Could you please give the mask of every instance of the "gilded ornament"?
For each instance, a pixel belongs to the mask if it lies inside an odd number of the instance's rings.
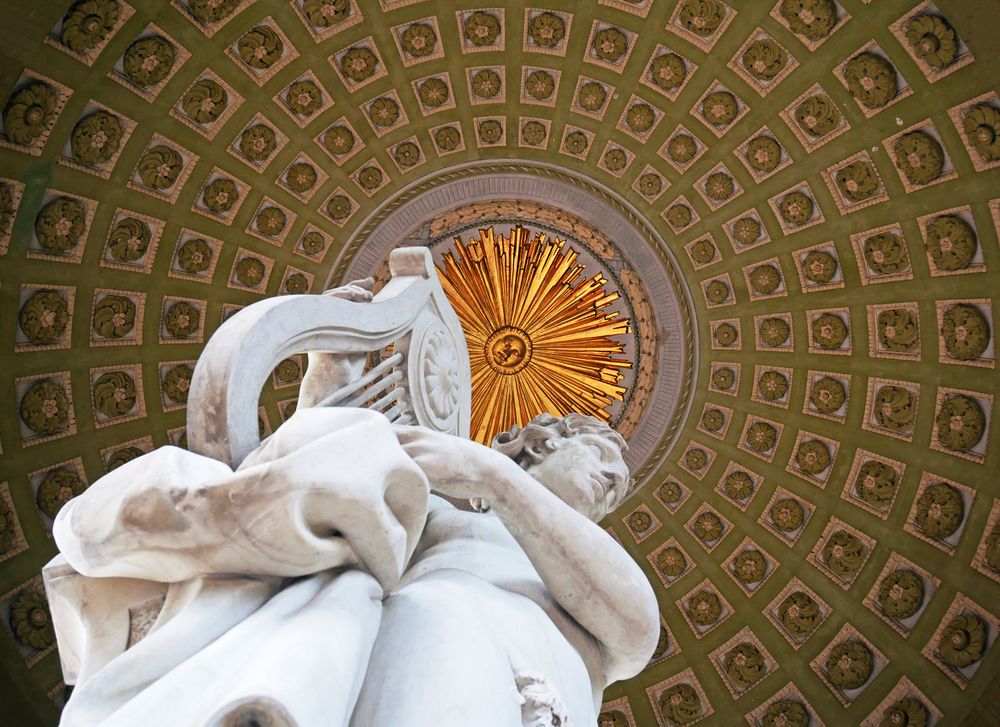
[[[464,22],[464,35],[466,40],[474,46],[488,46],[494,44],[499,37],[501,29],[499,18],[493,14],[482,11],[474,11]]]
[[[876,319],[879,342],[886,350],[903,353],[915,352],[920,344],[919,324],[917,316],[911,310],[903,308],[891,308],[880,311]]]
[[[263,234],[269,236],[275,236],[281,233],[287,223],[287,216],[285,212],[277,207],[269,206],[261,209],[257,214],[255,220],[256,229]]]
[[[767,173],[772,171],[780,164],[782,157],[782,148],[774,138],[767,136],[759,136],[749,142],[744,153],[748,164],[755,170],[761,173]]]
[[[106,468],[109,472],[141,456],[146,453],[141,448],[134,446],[128,446],[117,450],[110,455],[107,462]]]
[[[525,80],[525,90],[530,97],[539,100],[545,100],[552,96],[555,90],[555,79],[552,74],[541,70],[534,70],[528,74]]]
[[[303,251],[310,255],[319,255],[325,246],[325,241],[322,235],[315,231],[308,231],[302,238],[300,244]]]
[[[939,269],[945,271],[954,271],[966,268],[972,261],[979,246],[976,234],[972,227],[962,218],[954,215],[943,215],[932,220],[926,225],[927,247],[934,265]]]
[[[202,78],[193,84],[187,91],[181,100],[181,107],[186,115],[195,122],[201,124],[211,124],[220,118],[228,104],[228,93],[219,83],[210,78]]]
[[[767,673],[767,668],[763,654],[755,645],[749,642],[745,642],[738,645],[724,655],[723,666],[730,681],[738,690],[745,690],[751,687]]]
[[[109,37],[119,20],[122,6],[115,0],[76,0],[62,19],[61,36],[63,44],[77,53],[85,53],[94,49]]]
[[[326,210],[332,219],[339,221],[346,219],[351,213],[353,206],[351,200],[345,195],[340,194],[332,196],[326,205]]]
[[[777,700],[769,705],[762,718],[761,727],[809,727],[811,719],[807,710],[800,702],[788,698]]]
[[[847,325],[841,317],[832,313],[825,313],[814,319],[811,326],[814,343],[824,350],[839,350],[847,340],[849,331]]]
[[[69,319],[68,305],[62,293],[48,289],[36,290],[21,306],[18,315],[18,322],[21,330],[30,343],[37,345],[51,344],[60,340],[65,332]]]
[[[806,254],[802,261],[803,274],[806,279],[816,284],[826,284],[833,280],[839,267],[837,258],[829,252],[821,250],[814,250]]]
[[[177,264],[185,273],[196,274],[204,272],[210,267],[212,259],[212,250],[207,241],[201,238],[191,238],[182,243],[177,252]]]
[[[789,225],[795,227],[800,226],[814,218],[815,204],[812,198],[800,191],[793,191],[783,196],[779,201],[779,211],[783,220]]]
[[[174,302],[167,310],[164,319],[164,325],[169,335],[176,338],[186,338],[198,331],[201,318],[201,313],[197,307],[185,301]]]
[[[619,28],[609,27],[596,32],[591,47],[592,51],[599,59],[616,65],[625,54],[628,47],[628,38]]]
[[[563,145],[566,150],[573,154],[581,154],[585,152],[589,145],[589,140],[584,132],[580,131],[572,131],[564,139]]]
[[[697,448],[692,448],[685,453],[684,457],[686,465],[691,469],[697,471],[703,470],[708,463],[708,456],[704,449]]]
[[[840,125],[843,117],[833,101],[826,94],[815,94],[808,97],[795,108],[794,115],[798,124],[812,137],[819,138],[831,132]]]
[[[426,23],[418,22],[407,27],[400,36],[400,42],[405,52],[412,57],[425,57],[433,54],[437,46],[438,38],[432,26]]]
[[[762,341],[765,345],[774,347],[786,344],[790,338],[791,334],[791,327],[788,321],[783,318],[774,316],[766,318],[761,322],[759,329],[759,334]]]
[[[286,104],[296,114],[302,116],[310,116],[319,109],[323,101],[322,93],[317,85],[309,79],[292,83],[288,88],[285,95]]]
[[[328,28],[341,22],[351,15],[351,5],[350,0],[304,0],[302,9],[310,23],[317,28]]]
[[[735,119],[739,112],[739,107],[736,97],[728,91],[717,91],[708,95],[701,104],[701,114],[708,123],[717,128],[725,127]]]
[[[877,194],[882,186],[873,164],[869,160],[862,159],[853,162],[837,170],[835,178],[838,189],[845,199],[853,203],[861,202]]]
[[[753,479],[748,473],[741,470],[733,470],[727,477],[723,484],[723,488],[726,494],[733,499],[742,502],[748,499],[753,495],[755,487]]]
[[[275,373],[277,380],[280,384],[288,384],[299,380],[302,373],[300,365],[294,359],[286,358],[279,362],[275,369]]]
[[[332,153],[338,155],[342,155],[351,151],[354,147],[356,143],[356,138],[353,132],[346,126],[340,125],[332,127],[326,131],[323,137],[323,145]]]
[[[738,331],[731,323],[724,323],[716,327],[714,334],[715,339],[721,346],[730,346],[736,343],[738,336]]]
[[[660,711],[669,724],[684,725],[691,724],[702,716],[703,710],[700,697],[692,686],[687,683],[679,683],[670,687],[660,694],[658,700]]]
[[[599,727],[629,727],[630,724],[625,714],[617,709],[612,711],[602,711],[598,718],[598,723]],[[662,656],[662,653],[656,653],[661,651],[658,644],[657,652],[654,652],[653,660],[655,661],[658,657]],[[665,633],[661,633],[662,638]]]
[[[661,176],[654,172],[650,172],[641,175],[637,181],[637,185],[640,192],[647,197],[653,197],[659,194],[663,187],[663,180]],[[728,289],[722,299],[723,301],[727,297]],[[707,292],[711,296],[712,292]]]
[[[942,174],[945,161],[944,151],[940,143],[932,136],[920,130],[903,135],[894,142],[893,147],[896,164],[911,184],[922,185],[931,182]]]
[[[38,435],[53,435],[63,431],[69,426],[69,401],[63,386],[55,380],[46,379],[33,382],[26,390],[20,400],[19,410],[20,418],[27,427]]]
[[[752,42],[744,52],[741,58],[741,64],[747,72],[760,81],[765,82],[771,81],[778,76],[788,63],[788,54],[777,42],[770,38],[760,38]]]
[[[471,82],[474,95],[480,98],[494,98],[498,96],[502,87],[502,80],[498,71],[488,68],[478,70],[473,76]]]
[[[804,591],[794,591],[787,596],[778,607],[778,614],[783,625],[789,633],[797,637],[804,637],[812,633],[819,624],[823,615],[816,601]]]
[[[544,48],[555,48],[559,46],[565,36],[566,31],[564,19],[551,12],[543,12],[531,19],[528,25],[528,36],[534,44]]]
[[[130,298],[119,295],[105,295],[96,305],[93,313],[92,326],[94,332],[104,338],[121,338],[129,334],[134,329],[136,314],[136,305]]]
[[[163,81],[168,77],[176,59],[176,47],[160,35],[137,39],[126,50],[122,59],[123,68],[125,77],[133,84],[144,89],[155,85]]]
[[[696,624],[703,626],[710,626],[718,621],[722,613],[722,604],[717,594],[703,589],[692,596],[685,605],[685,610],[689,618]]]
[[[68,197],[59,197],[45,204],[37,214],[34,225],[35,236],[38,243],[47,253],[62,254],[68,252],[77,246],[84,232],[86,221],[86,210],[82,202]]]
[[[721,410],[713,408],[705,410],[701,419],[701,423],[708,431],[717,432],[721,430],[725,423],[725,416]]]
[[[672,504],[680,500],[683,493],[679,484],[673,481],[668,481],[659,486],[656,491],[657,497],[665,503]]]
[[[32,81],[12,93],[3,110],[3,131],[9,141],[17,145],[31,146],[40,138],[54,118],[59,97],[55,89],[47,83]]]
[[[895,494],[899,475],[896,469],[886,463],[876,460],[868,460],[859,469],[854,484],[854,492],[862,500],[870,505],[879,509],[885,509],[890,506]]]
[[[55,632],[46,596],[41,589],[30,588],[23,591],[12,599],[10,606],[9,623],[16,639],[24,645],[33,649],[45,649],[55,643]]]
[[[0,238],[9,231],[14,218],[16,214],[16,207],[14,201],[14,191],[11,185],[6,183],[0,182]]]
[[[730,390],[735,383],[735,374],[732,368],[723,367],[715,370],[712,375],[712,382],[715,387],[721,390]]]
[[[968,361],[975,360],[984,354],[989,345],[991,338],[990,323],[978,307],[970,304],[956,304],[943,312],[940,332],[945,344],[945,349],[949,355],[959,360]]]
[[[737,220],[733,225],[732,230],[732,234],[736,242],[742,245],[749,245],[760,239],[763,234],[763,229],[759,220],[752,217],[744,217]]]
[[[188,399],[190,387],[194,372],[192,367],[187,364],[179,364],[171,368],[165,373],[162,384],[163,391],[170,400],[178,404],[185,404]]]
[[[695,263],[702,264],[706,264],[715,259],[717,253],[717,249],[713,242],[707,238],[698,241],[691,246],[690,251],[691,256]],[[607,158],[605,162],[607,166]],[[624,152],[621,153],[624,157]]]
[[[49,471],[40,482],[36,496],[36,503],[39,509],[50,519],[55,519],[58,512],[69,500],[80,494],[86,489],[86,485],[75,470],[60,467]]]
[[[748,428],[745,440],[748,447],[757,452],[764,453],[771,451],[776,446],[778,435],[777,429],[772,424],[762,421],[754,421]]]
[[[628,162],[628,157],[624,150],[617,147],[608,150],[603,157],[603,164],[610,172],[618,172],[624,169]],[[715,256],[713,252],[704,263],[709,261]],[[693,247],[692,254],[696,254]]]
[[[879,606],[888,615],[897,619],[906,619],[911,617],[919,611],[923,603],[925,592],[924,580],[914,571],[907,569],[902,569],[891,572],[880,584],[877,598]]]
[[[671,225],[677,228],[683,228],[690,224],[692,220],[692,213],[690,208],[683,204],[678,203],[670,207],[667,212],[666,219]]]
[[[716,0],[684,0],[677,19],[682,27],[698,36],[705,38],[709,37],[717,31],[727,14],[726,6]]]
[[[943,482],[936,482],[927,486],[917,501],[916,506],[915,522],[922,532],[931,538],[947,538],[957,532],[965,516],[965,504],[959,491],[955,488]]]
[[[735,191],[735,183],[732,177],[728,174],[724,172],[716,172],[709,175],[705,183],[705,190],[708,196],[713,200],[719,202],[723,201],[733,195]]]
[[[627,521],[630,528],[636,533],[641,534],[647,531],[653,524],[652,519],[648,513],[642,510],[633,512],[629,515]]]
[[[833,647],[826,660],[825,669],[827,677],[831,684],[840,689],[851,690],[861,688],[871,676],[874,669],[874,657],[870,649],[860,641],[849,640],[840,643]]]
[[[153,233],[145,221],[132,217],[125,217],[116,222],[110,233],[108,244],[108,250],[112,258],[120,262],[132,262],[142,259],[149,247]]]
[[[819,439],[809,439],[801,442],[796,452],[796,465],[800,471],[808,475],[817,476],[830,467],[832,456],[828,445]]]
[[[245,257],[238,262],[235,269],[235,276],[238,282],[244,286],[251,288],[255,288],[259,286],[263,280],[266,270],[264,262],[257,258],[251,257]]]
[[[692,160],[698,151],[698,147],[693,137],[687,134],[678,134],[671,139],[667,147],[667,153],[671,159],[680,164],[684,164]]]
[[[258,70],[266,70],[276,63],[282,56],[284,52],[284,46],[281,38],[274,29],[266,25],[257,25],[241,36],[237,43],[237,51],[242,61],[252,68]]]
[[[884,107],[897,96],[898,90],[897,72],[890,62],[879,55],[869,52],[864,52],[853,58],[844,66],[843,74],[851,94],[864,106],[870,109],[876,109]]]
[[[123,371],[115,371],[102,374],[93,384],[92,392],[95,409],[106,417],[111,418],[127,415],[136,406],[137,394],[134,380],[129,374]]]
[[[90,166],[97,166],[110,161],[119,150],[124,130],[120,118],[108,112],[97,110],[83,117],[75,124],[70,137],[70,150],[75,161]]]
[[[244,130],[241,134],[238,142],[238,146],[241,153],[252,161],[259,162],[266,160],[275,150],[277,146],[277,136],[273,129],[263,124],[257,124]]]
[[[166,145],[158,144],[146,150],[140,158],[135,169],[142,184],[152,189],[160,191],[169,190],[177,181],[184,167],[184,158],[174,149]]]
[[[286,279],[284,286],[286,292],[292,294],[302,294],[308,292],[309,282],[305,275],[301,273],[294,273]]]
[[[909,259],[905,240],[899,235],[891,231],[887,231],[866,237],[863,244],[864,250],[864,257],[869,268],[879,274],[885,275],[903,272],[909,268]]]
[[[958,55],[958,39],[954,30],[945,18],[937,15],[927,14],[920,14],[913,18],[909,23],[906,30],[906,39],[918,57],[934,70],[941,70],[953,63]]]
[[[393,151],[393,156],[397,164],[404,169],[412,167],[420,161],[421,155],[420,149],[414,142],[406,141],[398,145]]]
[[[367,166],[360,170],[357,177],[359,184],[365,189],[371,191],[377,189],[383,184],[384,178],[383,172],[377,167],[373,166]]]
[[[418,95],[423,105],[429,108],[436,108],[441,106],[447,102],[450,97],[450,90],[448,85],[445,81],[438,77],[433,77],[421,82],[418,86]]]
[[[779,401],[784,398],[787,393],[789,385],[788,378],[781,372],[774,370],[768,370],[763,372],[758,380],[758,392],[761,397],[769,401]]]
[[[651,105],[644,103],[636,103],[627,110],[625,117],[625,124],[631,129],[639,133],[646,133],[651,129],[656,120],[656,114]]]
[[[318,174],[315,168],[312,164],[305,162],[296,162],[289,167],[285,175],[285,182],[291,190],[299,194],[303,194],[313,187],[318,180]]]
[[[239,199],[239,191],[235,182],[227,178],[217,178],[209,183],[204,189],[202,195],[202,204],[210,211],[217,214],[223,214],[229,212]]]
[[[821,552],[822,559],[829,569],[840,576],[847,577],[854,576],[860,569],[868,555],[868,547],[857,537],[851,533],[844,530],[838,530],[832,533],[824,545]]]
[[[788,24],[792,32],[814,41],[822,40],[832,32],[838,21],[838,13],[836,5],[833,0],[782,0],[779,11],[782,16]]]
[[[986,537],[984,559],[986,565],[995,572],[1000,572],[1000,527],[995,526]]]
[[[733,561],[732,567],[733,571],[740,581],[746,584],[752,584],[760,582],[765,576],[767,572],[767,562],[763,555],[759,550],[753,549],[747,549],[739,554]]]
[[[719,516],[712,512],[704,512],[695,519],[693,526],[693,530],[696,537],[704,543],[711,543],[717,541],[722,535],[724,530],[724,526]]]
[[[810,394],[810,402],[812,406],[822,413],[831,414],[841,409],[847,399],[847,392],[843,383],[839,380],[825,375],[814,382]]]
[[[188,8],[195,19],[204,24],[215,23],[225,19],[234,12],[238,4],[238,0],[187,0]]]
[[[937,650],[943,661],[950,666],[960,669],[967,667],[981,660],[986,651],[988,631],[986,625],[983,620],[973,613],[964,613],[953,618],[941,633],[937,645]]]
[[[1000,160],[1000,111],[986,104],[978,104],[967,111],[962,118],[962,128],[969,142],[984,161],[989,162]]]
[[[772,506],[769,513],[772,522],[778,530],[787,533],[793,532],[803,525],[805,518],[805,511],[802,505],[798,501],[788,498],[783,498],[775,502]]]
[[[930,714],[925,705],[918,698],[907,696],[895,702],[885,710],[877,727],[926,727],[930,720]]]
[[[671,91],[680,87],[686,78],[688,69],[685,60],[678,54],[671,52],[667,52],[654,59],[650,66],[649,73],[649,79],[657,86],[666,91]]]

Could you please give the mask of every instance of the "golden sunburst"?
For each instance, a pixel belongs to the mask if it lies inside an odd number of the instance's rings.
[[[605,290],[606,278],[600,274],[584,279],[578,253],[559,239],[548,239],[518,225],[508,238],[485,228],[466,245],[456,237],[454,250],[445,254],[438,270],[442,285],[463,326],[468,345],[472,379],[471,438],[485,443],[514,424],[522,425],[542,411],[558,415],[577,412],[609,420],[611,403],[624,397],[622,369],[632,367],[630,361],[614,357],[624,352],[623,344],[611,338],[630,332],[629,321],[608,308],[620,295]]]

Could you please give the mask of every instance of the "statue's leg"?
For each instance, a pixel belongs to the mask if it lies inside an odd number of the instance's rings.
[[[520,702],[510,663],[502,644],[488,627],[489,614],[481,612],[479,599],[473,598],[462,582],[468,575],[458,573],[455,581],[437,576],[418,581],[385,599],[381,626],[351,727],[471,727],[519,727],[522,723]]]

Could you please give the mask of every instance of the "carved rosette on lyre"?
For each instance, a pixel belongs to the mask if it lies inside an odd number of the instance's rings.
[[[392,352],[358,378],[325,398],[323,405],[361,406],[382,411],[394,422],[416,424],[468,438],[471,414],[471,378],[468,353],[462,328],[440,284],[428,248],[410,247],[392,251],[389,261],[391,280],[370,302],[355,302],[328,295],[290,295],[259,301],[239,311],[214,333],[197,362],[189,394],[187,428],[189,448],[194,452],[219,459],[235,467],[259,444],[257,408],[260,391],[274,367],[287,356],[319,351],[345,356]]]

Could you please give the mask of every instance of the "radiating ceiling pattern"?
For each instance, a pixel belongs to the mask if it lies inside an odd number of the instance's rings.
[[[1000,547],[994,301],[1000,281],[1000,112],[996,4],[987,0],[761,0],[610,0],[501,3],[331,0],[10,1],[0,32],[0,356],[0,659],[7,674],[3,696],[19,724],[53,724],[65,694],[38,571],[54,551],[48,531],[60,506],[112,467],[166,443],[183,444],[187,388],[200,348],[228,314],[264,296],[320,290],[365,220],[411,185],[480,159],[521,170],[525,161],[562,169],[614,194],[658,231],[684,274],[696,314],[697,376],[690,412],[671,453],[635,497],[605,523],[655,582],[664,622],[660,649],[642,675],[609,689],[602,723],[616,725],[718,724],[747,717],[753,724],[995,724]],[[261,398],[261,428],[270,431],[292,412],[304,361],[295,357],[280,364]]]

